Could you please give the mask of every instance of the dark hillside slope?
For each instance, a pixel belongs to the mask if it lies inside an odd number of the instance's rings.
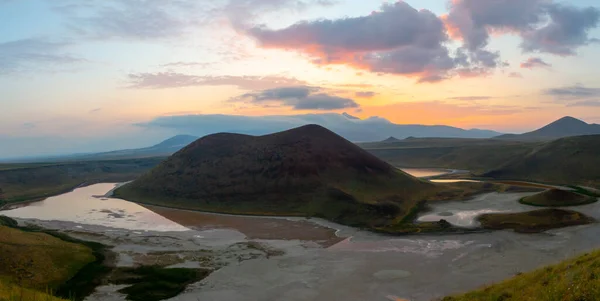
[[[436,185],[421,181],[400,171],[352,143],[321,126],[309,125],[266,136],[251,136],[225,133],[210,135],[200,139],[180,151],[151,171],[132,183],[117,190],[115,195],[126,199],[145,203],[192,209],[232,213],[255,214],[279,214],[319,216],[350,225],[383,226],[406,215],[423,197],[435,191]]]
[[[533,149],[541,144],[541,142],[528,142],[494,139],[464,139],[442,138],[413,138],[394,143],[364,143],[359,145],[376,156],[396,166],[403,167],[412,167],[416,168],[431,167],[469,170],[475,173],[485,172],[498,167],[515,158],[523,157]]]
[[[564,138],[546,143],[535,149],[525,156],[516,159],[501,167],[484,174],[484,176],[502,179],[535,180],[557,183],[589,185],[591,186],[600,187],[600,135],[590,135],[588,136],[581,136]]]

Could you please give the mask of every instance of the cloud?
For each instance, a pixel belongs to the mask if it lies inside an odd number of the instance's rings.
[[[213,1],[205,0],[175,0],[171,1],[159,0],[131,0],[79,1],[57,0],[52,2],[54,10],[67,17],[67,24],[74,32],[87,37],[98,39],[109,39],[113,38],[141,40],[172,39],[184,36],[204,26],[214,25],[221,21],[224,17],[236,22],[255,20],[259,15],[270,12],[284,10],[300,10],[313,5],[332,5],[332,1],[318,0],[314,1],[306,0],[217,0]]]
[[[476,52],[486,51],[492,33],[516,33],[523,39],[521,47],[526,52],[542,52],[560,55],[574,55],[577,48],[593,42],[588,36],[590,30],[598,25],[600,12],[594,7],[582,8],[560,4],[552,0],[455,0],[451,2],[449,13],[444,18],[449,33],[452,37],[463,41],[463,48],[467,51],[470,58],[476,60]]]
[[[356,97],[365,98],[371,98],[377,95],[377,93],[372,91],[358,91],[360,92],[356,92],[355,95]]]
[[[548,89],[543,91],[543,94],[553,96],[558,99],[578,99],[594,97],[600,97],[600,88],[588,88],[581,85],[574,85],[570,86]]]
[[[294,50],[309,55],[314,63],[319,65],[334,64],[346,64],[361,69],[382,73],[398,74],[417,78],[422,82],[438,81],[447,77],[449,71],[457,65],[444,44],[448,40],[443,23],[436,15],[427,10],[416,10],[403,1],[392,4],[384,4],[381,9],[367,16],[330,20],[306,21],[297,23],[286,28],[274,30],[261,25],[247,29],[246,33],[255,39],[262,47]]]
[[[90,110],[89,113],[92,114],[98,113],[103,110],[101,109],[103,108],[97,108]]]
[[[520,67],[525,69],[542,68],[548,68],[552,66],[552,65],[546,62],[540,58],[535,57],[531,57],[526,60],[527,61],[520,63]]]
[[[162,67],[206,67],[211,65],[213,63],[203,62],[188,62],[178,61],[180,62],[176,62],[168,63],[160,65]]]
[[[32,122],[27,122],[22,124],[22,128],[25,130],[31,130],[37,127],[36,123]]]
[[[197,86],[221,86],[226,85],[235,86],[241,89],[250,90],[254,90],[267,89],[277,87],[295,85],[303,85],[307,83],[298,79],[279,76],[202,76],[173,72],[160,72],[156,73],[144,73],[128,74],[127,79],[129,88],[147,89],[160,89],[184,87]]]
[[[93,1],[82,3],[59,2],[53,9],[67,17],[67,25],[76,32],[82,35],[100,39],[115,38],[147,40],[155,39],[174,38],[182,36],[186,31],[206,17],[202,2],[182,0],[173,1],[151,0],[109,0],[105,1]]]
[[[600,107],[600,100],[587,100],[583,101],[579,101],[567,104],[568,107]]]
[[[489,96],[461,96],[457,97],[451,97],[446,99],[457,100],[469,101],[484,100],[488,100],[493,98],[495,97]]]
[[[563,104],[568,107],[596,107],[600,106],[600,88],[590,88],[577,84],[579,85],[568,86],[549,89],[543,90],[542,93],[544,95],[551,96],[555,99],[551,103],[559,104]]]
[[[303,11],[312,6],[331,6],[338,3],[338,1],[326,0],[228,0],[227,4],[221,8],[217,9],[225,13],[235,28],[243,29],[249,27],[251,23],[257,19],[259,15],[269,13],[285,11]]]
[[[31,38],[0,43],[0,75],[4,74],[8,74],[16,72],[40,71],[63,69],[67,66],[77,63],[85,62],[85,60],[74,56],[65,51],[71,43],[50,41],[45,39]]]
[[[514,78],[523,78],[522,74],[517,72],[510,72],[508,75],[509,77]]]
[[[359,108],[360,106],[352,99],[335,96],[322,92],[322,88],[303,86],[296,86],[294,87],[285,87],[270,89],[253,93],[248,93],[232,99],[229,101],[236,102],[246,101],[251,103],[270,106],[274,105],[281,106],[290,107],[295,110],[321,110],[326,111],[351,108]]]
[[[600,19],[600,11],[594,7],[580,8],[558,4],[548,6],[547,11],[551,21],[543,27],[523,32],[523,49],[530,52],[545,52],[563,56],[575,54],[575,50],[579,47],[587,45],[594,41],[588,37],[589,31],[597,26]]]

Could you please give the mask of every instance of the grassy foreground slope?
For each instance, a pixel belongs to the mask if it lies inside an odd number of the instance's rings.
[[[530,180],[542,181],[555,183],[574,184],[585,185],[595,187],[600,187],[600,142],[600,135],[591,135],[587,136],[581,136],[564,138],[549,142],[533,149],[526,155],[510,161],[505,165],[483,174],[484,176],[499,179]]]
[[[55,290],[62,284],[73,277],[81,268],[95,260],[92,250],[86,246],[68,242],[44,233],[28,232],[0,225],[0,271],[0,280],[7,282],[12,282],[21,286],[44,291],[48,289]]]
[[[66,192],[80,185],[101,182],[118,182],[131,180],[154,167],[165,158],[147,158],[141,159],[105,161],[69,162],[60,163],[0,164],[0,206],[4,203],[8,203],[39,199]]]
[[[66,301],[66,299],[62,299],[51,295],[46,292],[39,291],[31,289],[21,287],[17,285],[1,280],[0,281],[0,300],[5,301]]]
[[[218,134],[206,136],[183,149],[137,180],[116,190],[115,195],[132,201],[190,209],[231,213],[318,216],[350,225],[365,226],[382,226],[409,213],[419,200],[436,189],[434,184],[422,181],[400,171],[325,128],[314,124],[287,131],[258,137],[234,134]]]
[[[461,295],[445,297],[442,301],[494,301],[501,300],[508,301],[512,300],[527,301],[596,301],[600,295],[600,251],[596,251],[563,262],[556,265],[541,268],[535,271],[519,275],[500,283]]]

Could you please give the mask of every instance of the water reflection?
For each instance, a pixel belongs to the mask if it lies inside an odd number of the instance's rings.
[[[518,200],[523,197],[534,193],[490,193],[479,196],[472,200],[456,202],[445,202],[435,203],[430,205],[431,211],[424,213],[417,218],[417,221],[426,222],[437,221],[444,219],[454,225],[462,227],[476,227],[480,225],[475,219],[482,214],[504,212],[522,212],[531,210],[534,208],[519,203]]]
[[[444,169],[432,169],[410,168],[402,168],[401,170],[415,177],[422,178],[437,176],[446,174],[451,173],[452,173],[452,170]]]
[[[95,225],[132,230],[175,231],[185,231],[189,229],[171,221],[137,204],[118,199],[102,197],[117,184],[97,184],[86,187],[79,188],[71,192],[57,196],[48,198],[42,201],[28,204],[27,206],[4,211],[0,213],[9,217],[38,219],[43,220],[56,220],[74,222],[82,224]]]

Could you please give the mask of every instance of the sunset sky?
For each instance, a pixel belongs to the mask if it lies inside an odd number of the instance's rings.
[[[0,156],[34,155],[36,143],[61,144],[47,148],[49,153],[92,151],[149,145],[178,131],[147,126],[159,117],[207,114],[249,115],[254,116],[346,112],[362,118],[377,116],[399,124],[444,124],[468,129],[479,128],[507,132],[520,132],[532,130],[567,114],[591,123],[600,123],[600,13],[598,0],[553,1],[549,0],[415,0],[408,1],[342,0],[0,0],[0,145],[6,145]]]

